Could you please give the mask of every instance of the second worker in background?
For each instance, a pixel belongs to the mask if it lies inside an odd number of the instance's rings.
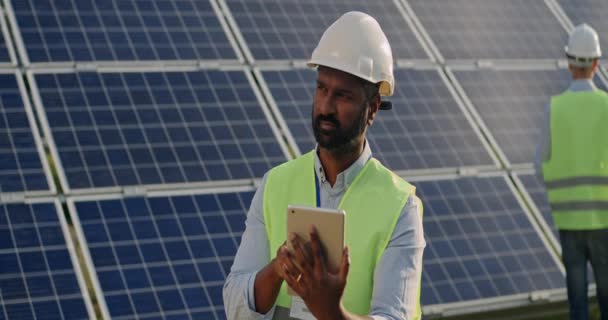
[[[569,66],[573,81],[567,91],[552,98],[546,113],[546,118],[537,157],[536,166],[537,172],[542,172],[546,187],[554,221],[559,231],[563,262],[566,270],[568,298],[570,306],[570,320],[588,320],[587,285],[587,261],[591,262],[597,287],[597,299],[600,307],[602,320],[608,320],[608,94],[596,88],[593,81],[601,52],[597,33],[589,25],[583,24],[576,27],[570,35],[566,50]]]

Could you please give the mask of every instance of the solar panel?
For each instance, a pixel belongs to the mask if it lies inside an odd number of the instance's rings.
[[[410,6],[437,48],[445,59],[554,59],[563,57],[563,48],[567,35],[557,19],[543,0],[513,0],[509,1],[499,0],[407,0]]]
[[[67,202],[76,214],[82,243],[86,243],[89,265],[94,267],[91,271],[102,310],[106,319],[131,319],[136,316],[140,319],[225,319],[222,294],[224,281],[230,270],[245,224],[246,212],[253,196],[251,188],[238,190],[234,188],[229,192],[120,198],[108,197],[101,199],[72,199]]]
[[[32,203],[0,203],[0,319],[94,319],[87,291],[82,289],[83,283],[66,222],[58,200],[39,200]]]
[[[0,31],[1,29],[0,38],[0,65],[16,66],[14,55],[14,50],[10,43],[10,38],[4,15],[0,15]]]
[[[557,0],[558,3],[574,25],[575,26],[582,23],[586,23],[592,26],[597,31],[601,45],[604,46],[608,43],[608,21],[605,20],[608,15],[608,3],[604,1],[594,0]]]
[[[511,164],[520,164],[533,162],[540,136],[545,110],[550,100],[550,96],[558,94],[567,89],[571,81],[571,77],[568,71],[564,69],[527,70],[486,69],[466,70],[458,70],[452,69],[453,73],[474,107],[483,120],[486,126]],[[602,81],[596,78],[594,82],[601,88],[605,87]]]
[[[539,236],[540,231],[524,210],[504,176],[492,176],[446,178],[436,180],[413,182],[425,206],[423,221],[427,243],[423,260],[423,274],[421,303],[426,306],[494,298],[507,299],[511,296],[539,291],[560,289],[564,287],[565,281],[557,258],[549,249],[546,242]],[[486,309],[492,305],[490,300],[484,303]],[[523,297],[522,304],[529,303],[528,297]]]
[[[81,1],[14,0],[5,2],[13,8],[7,11],[14,13],[15,29],[19,31],[17,37],[22,43],[25,51],[22,58],[25,63],[66,62],[144,61],[173,60],[234,60],[239,59],[223,22],[217,17],[222,15],[212,0],[136,1],[101,1],[87,0]]]
[[[412,30],[412,26],[399,4],[395,1],[338,0],[332,1],[312,0],[308,1],[286,0],[225,0],[237,32],[241,33],[251,58],[257,60],[308,59],[326,28],[343,14],[349,11],[361,11],[367,13],[376,18],[383,29],[392,47],[393,56],[397,59],[430,59]]]
[[[547,199],[546,190],[543,182],[536,174],[531,173],[527,174],[518,174],[516,175],[529,195],[533,203],[541,214],[547,225],[550,227],[555,239],[559,239],[559,235],[557,230],[554,225],[549,204]]]
[[[389,100],[393,103],[393,110],[379,112],[368,134],[368,140],[375,156],[392,170],[409,170],[443,168],[454,168],[466,166],[494,166],[493,160],[463,111],[444,79],[437,69],[420,70],[414,69],[395,69],[396,84],[395,93]],[[311,109],[317,74],[306,69],[274,70],[260,70],[266,90],[271,102],[281,115],[281,124],[302,153],[311,150],[315,144],[311,121]]]
[[[49,185],[50,177],[47,181],[48,169],[46,163],[41,162],[42,148],[39,141],[39,135],[29,103],[26,95],[19,72],[0,72],[0,193],[49,193],[54,192],[54,185]]]
[[[266,171],[287,159],[287,152],[282,141],[277,138],[277,130],[272,123],[252,82],[250,74],[241,69],[229,70],[203,70],[187,72],[102,72],[32,73],[30,83],[35,84],[42,105],[38,106],[52,137],[51,148],[55,153],[66,190],[109,187],[167,185],[249,179],[263,176]]]
[[[551,96],[560,93],[568,87],[570,80],[570,74],[565,70],[552,69],[548,70],[509,70],[479,69],[475,70],[453,70],[454,75],[497,142],[511,164],[532,163],[540,139],[541,127],[545,110]]]

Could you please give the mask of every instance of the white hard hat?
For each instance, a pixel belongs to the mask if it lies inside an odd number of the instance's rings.
[[[571,63],[578,66],[589,66],[593,60],[598,58],[601,56],[601,52],[598,35],[594,29],[587,24],[583,23],[575,27],[569,37],[568,44],[565,48],[565,51]]]
[[[393,61],[390,44],[377,21],[369,15],[361,12],[353,11],[344,14],[326,29],[313,53],[311,59],[307,62],[308,67],[314,68],[320,65],[346,72],[373,83],[380,83],[379,92],[380,96],[391,96],[394,90]]]

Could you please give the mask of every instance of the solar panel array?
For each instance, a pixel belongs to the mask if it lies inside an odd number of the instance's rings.
[[[238,59],[237,53],[226,32],[226,26],[222,24],[214,2],[209,0],[197,1],[95,1],[91,0],[75,1],[24,0],[7,2],[7,6],[12,7],[18,31],[16,35],[22,42],[24,49],[21,53],[22,63],[128,61],[186,60],[215,60],[219,59],[234,60]]]
[[[508,1],[494,0],[453,0],[448,2],[440,0],[408,0],[409,5],[437,48],[444,59],[484,59],[495,60],[506,59],[510,60],[523,59],[554,59],[563,57],[563,48],[567,35],[563,30],[559,21],[544,1],[512,0]]]
[[[320,0],[301,1],[293,0],[225,0],[237,32],[244,40],[250,60],[303,60],[308,59],[318,40],[329,25],[345,12],[352,11],[362,11],[376,17],[380,17],[379,22],[391,44],[393,55],[396,59],[426,59],[430,58],[412,30],[411,22],[403,13],[403,9],[399,2],[392,0],[383,1],[345,0],[326,1]]]
[[[541,138],[541,128],[545,120],[546,112],[550,96],[559,94],[570,85],[570,76],[568,70],[549,67],[545,69],[523,70],[518,68],[508,69],[452,69],[453,73],[459,84],[477,112],[505,155],[510,165],[532,163],[536,155],[538,144]],[[595,81],[597,87],[605,89],[603,81],[596,76]]]
[[[556,289],[563,286],[564,278],[557,259],[551,254],[537,229],[517,199],[504,176],[491,176],[489,177],[470,177],[414,182],[418,193],[425,203],[424,223],[427,246],[425,252],[423,270],[422,305],[428,305],[458,302],[546,290]]]
[[[381,112],[370,129],[368,138],[375,157],[395,171],[448,168],[457,168],[467,166],[494,166],[493,160],[482,142],[481,138],[471,125],[463,109],[446,83],[438,69],[432,68],[424,70],[404,69],[395,69],[396,82],[400,84],[395,90],[395,94],[390,99],[394,106],[393,110]],[[301,154],[314,149],[315,143],[311,125],[312,100],[315,87],[316,73],[305,69],[275,70],[261,70],[261,74],[273,99],[273,104],[282,118],[283,129],[295,141]]]
[[[82,243],[86,244],[91,265],[90,271],[96,275],[96,290],[104,299],[101,304],[104,315],[109,319],[131,319],[135,317],[146,319],[170,318],[215,319],[223,318],[222,286],[231,266],[244,228],[245,213],[253,195],[252,191],[237,192],[120,198],[122,197],[70,200],[69,205],[76,214]]]
[[[39,112],[45,115],[48,134],[53,139],[53,151],[59,155],[58,167],[64,172],[69,190],[77,189],[201,182],[224,180],[249,179],[262,176],[271,167],[286,161],[287,155],[253,87],[250,77],[242,70],[227,71],[207,70],[192,72],[153,72],[101,73],[96,72],[36,73],[30,79],[40,97]]]
[[[16,202],[0,203],[0,319],[89,319],[93,317],[91,305],[86,292],[81,285],[81,275],[74,259],[72,243],[62,209],[57,200],[48,199],[28,204]]]
[[[548,96],[558,94],[568,86],[570,76],[566,70],[553,69],[549,70],[508,70],[477,69],[473,70],[453,70],[454,75],[483,120],[511,164],[533,163],[537,145],[540,139],[541,129],[547,106],[549,102]]]
[[[0,71],[0,193],[20,193],[25,192],[50,194],[54,188],[53,182],[48,179],[48,170],[41,161],[42,151],[37,129],[28,98],[24,93],[23,83],[18,72]]]
[[[82,278],[87,270],[103,319],[225,319],[221,290],[238,246],[255,181],[272,167],[313,148],[310,114],[316,74],[302,67],[328,25],[346,11],[359,10],[375,16],[386,33],[396,60],[393,110],[380,112],[369,132],[368,140],[377,159],[415,183],[426,207],[424,219],[428,246],[425,252],[422,295],[423,311],[430,316],[468,313],[530,304],[537,296],[565,297],[563,273],[551,234],[552,225],[540,182],[530,175],[509,173],[511,168],[530,170],[542,116],[550,96],[568,88],[569,74],[555,60],[562,59],[567,30],[584,20],[595,27],[606,44],[606,4],[589,0],[391,0],[383,1],[345,0],[169,0],[147,1],[2,0],[0,51],[0,275],[0,319],[93,318],[93,308]],[[604,89],[604,78],[598,75],[594,83]]]

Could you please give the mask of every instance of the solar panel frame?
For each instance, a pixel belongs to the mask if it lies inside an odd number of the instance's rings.
[[[250,185],[260,177],[241,179],[195,182],[138,185],[75,189],[70,187],[64,167],[59,156],[59,150],[56,144],[45,112],[40,93],[34,77],[39,74],[57,74],[78,72],[78,69],[68,68],[59,69],[55,68],[37,68],[26,71],[35,107],[38,113],[42,129],[48,139],[49,150],[54,158],[58,176],[64,194],[71,195],[98,193],[108,193],[123,192],[128,194],[139,193],[145,191],[200,188],[230,186]],[[292,158],[288,147],[284,141],[278,128],[275,124],[269,109],[251,74],[249,67],[245,66],[223,66],[219,68],[212,67],[207,68],[176,66],[164,66],[155,68],[147,67],[117,68],[106,68],[96,69],[100,73],[135,73],[158,72],[190,72],[215,70],[224,71],[241,71],[246,76],[266,119],[277,141],[286,161]]]
[[[74,246],[75,240],[72,235],[61,204],[57,198],[40,197],[38,198],[29,198],[24,202],[20,200],[14,200],[2,201],[6,204],[20,203],[33,204],[53,204],[58,217],[65,243],[66,249],[68,250],[70,257],[70,261],[72,265],[82,296],[88,314],[88,318],[92,319],[96,318],[94,308],[92,304],[86,284],[79,261],[77,250]]]
[[[17,58],[15,50],[17,50],[13,46],[13,42],[11,41],[10,32],[4,13],[8,10],[6,9],[0,8],[0,25],[1,33],[2,37],[7,49],[10,61],[0,61],[0,67],[17,67]]]
[[[70,216],[73,221],[76,237],[81,244],[84,263],[84,267],[90,276],[94,294],[104,319],[112,319],[101,285],[89,248],[90,247],[84,233],[83,226],[77,213],[76,202],[128,199],[129,196],[125,196],[118,194],[91,194],[89,195],[82,195],[70,196],[66,198],[67,205],[69,209]],[[153,191],[136,195],[148,198],[161,197],[208,195],[230,193],[252,192],[256,190],[255,186],[250,185],[248,186],[224,187],[215,187],[204,189],[174,190],[160,191]],[[215,252],[215,248],[212,244],[211,248],[214,252],[212,257],[219,259],[217,252]],[[216,310],[216,305],[210,306],[211,311],[214,315]],[[208,300],[210,294],[205,290]],[[221,316],[216,315],[216,319],[222,319]],[[237,249],[240,243],[236,243]],[[137,242],[137,238],[132,241]],[[126,317],[120,317],[121,320]]]
[[[227,20],[231,27],[239,44],[243,51],[246,62],[252,65],[268,66],[289,65],[295,62],[295,64],[305,64],[308,58],[300,59],[256,59],[251,51],[245,38],[226,0],[217,0],[225,15]],[[399,0],[386,0],[393,2],[409,28],[427,56],[425,59],[419,58],[402,58],[393,52],[394,61],[407,61],[414,64],[427,62],[436,60],[434,53],[422,36],[408,13],[403,6],[403,3]],[[312,51],[308,54],[312,54]]]
[[[516,64],[506,63],[502,64],[500,63],[484,65],[465,63],[451,63],[446,66],[446,72],[452,83],[462,99],[464,104],[474,119],[477,126],[479,126],[506,168],[515,170],[528,169],[532,168],[532,162],[515,162],[509,158],[496,137],[483,118],[481,112],[467,93],[464,86],[459,81],[456,73],[460,71],[478,71],[491,70],[499,72],[502,71],[550,71],[567,70],[567,64],[562,61],[556,62],[530,63],[529,61],[526,63],[520,63]],[[602,73],[598,72],[594,81],[600,88],[607,87],[608,82]],[[546,102],[540,107],[544,107],[550,102],[550,96],[546,96]],[[567,84],[563,89],[567,89]]]
[[[440,63],[445,63],[446,61],[459,63],[469,61],[498,61],[506,63],[511,63],[515,64],[525,62],[537,61],[541,62],[549,60],[555,60],[559,58],[558,56],[547,58],[549,57],[539,58],[538,57],[532,58],[504,58],[486,57],[478,58],[480,57],[470,58],[452,57],[446,58],[429,32],[422,22],[419,16],[415,11],[409,2],[417,0],[401,0],[404,6],[409,13],[423,38],[428,42],[430,47]],[[536,0],[539,2],[543,2],[553,16],[561,27],[566,28],[566,25],[551,3],[552,0]]]
[[[426,71],[436,71],[464,116],[488,155],[494,164],[482,165],[470,165],[459,167],[449,167],[418,169],[398,170],[393,171],[401,175],[420,175],[445,173],[445,174],[457,172],[462,170],[491,171],[498,169],[501,165],[484,138],[482,133],[473,121],[472,117],[448,79],[442,71],[442,67],[431,63],[423,63],[415,65],[406,64],[396,68],[395,70],[406,70],[408,69]],[[286,121],[281,112],[278,104],[271,92],[270,87],[263,76],[263,72],[268,71],[280,71],[299,70],[304,68],[302,67],[290,68],[282,66],[268,67],[263,66],[261,67],[256,67],[252,70],[259,81],[260,87],[268,102],[269,107],[275,115],[279,127],[295,154],[296,157],[303,154],[294,137]],[[390,97],[385,100],[392,101]],[[313,82],[310,87],[315,87]],[[310,103],[312,106],[312,98]]]
[[[561,246],[559,242],[557,230],[553,227],[553,221],[547,221],[547,219],[540,209],[537,204],[534,200],[528,189],[522,180],[522,176],[527,175],[535,175],[535,172],[532,170],[520,170],[518,171],[511,172],[511,176],[517,187],[520,191],[524,199],[527,203],[529,207],[531,212],[534,216],[545,235],[545,236],[549,238],[551,244],[556,251],[561,255]]]
[[[20,70],[0,69],[0,74],[11,74],[15,77],[23,103],[29,126],[34,139],[37,151],[49,189],[47,190],[26,191],[20,192],[2,192],[0,185],[0,199],[4,198],[8,199],[13,198],[22,198],[26,196],[42,196],[54,194],[58,191],[57,190],[43,146],[44,142],[44,138],[41,136],[28,93],[23,80],[23,75]]]
[[[508,295],[502,295],[490,298],[486,298],[456,302],[427,305],[422,305],[423,314],[431,318],[438,316],[446,317],[520,307],[528,306],[534,304],[538,301],[565,301],[567,297],[564,277],[564,287],[560,288],[544,290]],[[561,274],[565,276],[565,270],[560,260],[548,239],[543,236],[542,230],[534,218],[534,214],[530,212],[523,199],[509,178],[508,173],[495,171],[493,172],[482,172],[472,175],[439,174],[435,175],[417,176],[410,176],[406,179],[415,186],[417,182],[426,182],[448,180],[455,180],[472,177],[477,178],[492,178],[499,177],[503,179],[533,228],[556,265]]]
[[[31,62],[17,21],[16,15],[11,2],[12,0],[1,0],[3,4],[8,17],[8,22],[12,30],[17,53],[23,65],[30,68],[47,68],[51,67],[62,68],[67,68],[81,65],[87,68],[96,67],[117,67],[148,66],[152,67],[165,66],[175,66],[208,65],[216,66],[219,65],[236,65],[245,63],[245,59],[239,47],[237,40],[233,35],[227,22],[220,8],[215,0],[207,0],[220,24],[224,34],[232,48],[237,59],[215,59],[193,60],[182,60],[178,59],[172,60],[120,60],[98,61],[85,61]]]

